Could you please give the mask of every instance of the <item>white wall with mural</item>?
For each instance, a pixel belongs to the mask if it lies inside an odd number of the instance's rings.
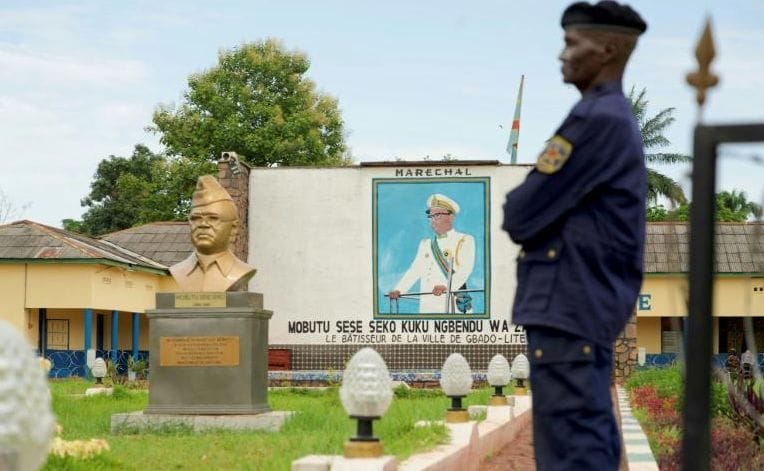
[[[274,311],[269,334],[270,344],[525,344],[524,332],[510,324],[510,310],[515,288],[515,262],[519,249],[501,229],[504,195],[526,177],[528,166],[475,165],[468,162],[440,164],[434,162],[426,166],[359,166],[340,168],[254,168],[250,173],[249,262],[258,269],[249,289],[265,294],[265,307]]]

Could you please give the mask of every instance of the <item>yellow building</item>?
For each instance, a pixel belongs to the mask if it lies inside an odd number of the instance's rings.
[[[747,348],[744,338],[744,323],[751,322],[758,352],[764,347],[764,223],[718,223],[715,232],[715,264],[713,322],[714,353],[719,354],[734,349],[739,354]],[[645,278],[637,304],[637,347],[644,347],[648,356],[664,354],[668,357],[679,352],[683,340],[684,322],[687,314],[689,257],[689,223],[649,223],[647,229],[645,256]]]
[[[54,362],[53,376],[84,374],[85,352],[93,348],[99,356],[117,358],[122,366],[129,354],[144,356],[148,353],[148,323],[144,312],[155,307],[155,292],[174,290],[175,284],[167,270],[169,266],[182,260],[193,250],[187,222],[158,222],[113,233],[94,239],[28,221],[0,225],[0,317],[25,333],[30,343]],[[671,361],[681,347],[687,310],[689,255],[689,226],[684,223],[649,223],[647,229],[645,256],[645,278],[637,304],[637,347],[643,347],[652,363]],[[744,350],[744,322],[751,322],[758,352],[764,347],[764,223],[719,223],[716,229],[716,271],[713,315],[714,353],[723,353],[733,348],[739,353]]]
[[[30,343],[54,362],[53,376],[82,375],[86,351],[93,348],[98,356],[115,358],[123,365],[128,354],[139,355],[148,351],[148,325],[145,310],[154,308],[156,292],[172,290],[174,282],[168,275],[167,266],[107,240],[98,240],[28,221],[21,221],[0,226],[0,318],[9,322],[25,334]],[[164,240],[172,240],[164,246],[178,247],[179,257],[185,257],[191,249],[186,224],[181,227],[184,232],[183,241],[175,242],[174,223],[150,225],[158,234],[134,234],[126,230],[109,236],[115,238],[133,238],[138,243],[145,238],[158,248]]]

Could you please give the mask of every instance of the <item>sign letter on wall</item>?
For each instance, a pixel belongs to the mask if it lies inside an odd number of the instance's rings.
[[[638,298],[638,310],[651,310],[651,294],[640,294]]]

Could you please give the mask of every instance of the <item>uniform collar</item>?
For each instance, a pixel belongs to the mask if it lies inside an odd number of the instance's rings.
[[[187,275],[194,271],[198,266],[203,272],[207,272],[213,264],[216,264],[221,272],[226,275],[230,272],[234,264],[234,257],[230,250],[225,251],[217,254],[209,255],[205,255],[198,253],[193,253],[196,263],[193,264]]]
[[[600,83],[593,87],[591,91],[587,92],[586,96],[593,95],[591,96],[596,96],[614,93],[618,93],[623,94],[622,85],[620,80],[609,81]]]
[[[448,231],[442,234],[436,234],[436,237],[439,239],[446,239],[450,237],[454,232],[454,230],[453,228]]]
[[[585,93],[581,98],[574,106],[570,113],[572,116],[583,117],[588,116],[594,106],[597,99],[605,95],[618,94],[623,95],[621,80],[614,80],[600,83]]]

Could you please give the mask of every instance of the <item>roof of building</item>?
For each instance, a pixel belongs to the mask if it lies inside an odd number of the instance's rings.
[[[189,224],[183,221],[155,222],[104,235],[99,240],[29,221],[19,221],[5,225],[0,225],[0,259],[81,260],[96,259],[163,270],[185,259],[195,249],[191,243]],[[715,272],[725,274],[747,273],[764,274],[764,223],[717,223],[715,235]],[[647,223],[644,269],[647,274],[684,273],[689,272],[689,224],[682,222]]]
[[[22,220],[0,226],[0,262],[24,260],[36,260],[42,262],[91,262],[146,269],[165,272],[167,267],[151,259],[108,241],[95,239],[86,236],[26,220]]]
[[[120,246],[142,255],[168,267],[177,263],[188,257],[194,250],[191,240],[189,224],[184,221],[170,221],[168,222],[154,222],[101,236],[101,239]]]
[[[194,249],[190,241],[190,230],[187,222],[156,222],[102,236],[106,239],[169,266],[185,259]],[[716,223],[716,249],[715,272],[720,273],[764,273],[764,223]],[[684,222],[647,223],[647,231],[644,268],[646,273],[685,273],[689,271],[689,224]]]
[[[715,250],[714,273],[753,273],[764,274],[764,223],[717,223],[715,227]],[[684,222],[647,223],[647,231],[644,267],[646,273],[680,273],[689,271],[689,224]]]

